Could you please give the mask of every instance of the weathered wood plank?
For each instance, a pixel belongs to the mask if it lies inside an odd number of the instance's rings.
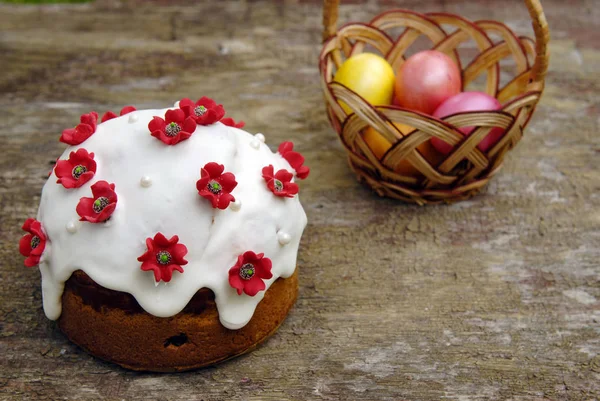
[[[512,400],[600,399],[600,193],[598,115],[600,108],[600,11],[595,1],[544,1],[554,39],[547,91],[525,138],[483,195],[457,205],[420,208],[378,198],[356,182],[345,163],[344,153],[323,112],[316,65],[320,36],[320,2],[167,2],[160,7],[143,2],[100,1],[88,5],[32,7],[0,6],[0,95],[2,151],[0,158],[0,283],[0,399],[139,400],[355,400],[508,399]],[[297,306],[277,334],[255,352],[214,368],[176,375],[135,374],[96,360],[69,343],[42,313],[39,272],[24,268],[16,247],[21,221],[35,213],[45,175],[64,146],[57,141],[61,129],[73,125],[81,113],[133,104],[140,107],[164,106],[183,96],[210,95],[225,104],[233,118],[246,120],[248,131],[263,132],[272,146],[292,137],[314,171],[310,179],[302,183],[302,199],[310,219],[299,255],[301,293]],[[520,1],[427,1],[405,0],[343,5],[340,20],[367,20],[384,9],[398,4],[420,11],[457,11],[473,19],[490,18],[506,21],[519,32],[528,34],[529,23]]]

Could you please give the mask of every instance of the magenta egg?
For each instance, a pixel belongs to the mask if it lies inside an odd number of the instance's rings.
[[[433,116],[440,119],[457,113],[479,111],[489,111],[498,110],[503,107],[497,99],[485,93],[472,91],[460,93],[448,99],[438,106],[438,108],[434,111]],[[501,139],[505,132],[503,128],[495,128],[477,145],[481,151],[485,152],[495,145]],[[444,154],[448,154],[453,150],[453,146],[437,138],[432,138],[431,143],[438,151]],[[463,127],[458,130],[466,136],[468,136],[474,131],[475,127]]]

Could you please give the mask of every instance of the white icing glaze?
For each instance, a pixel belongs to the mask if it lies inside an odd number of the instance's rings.
[[[152,178],[146,175],[144,176],[142,176],[140,180],[140,185],[145,188],[147,188],[151,186],[152,184]]]
[[[150,135],[147,126],[153,116],[164,116],[167,109],[137,111],[138,121],[130,124],[128,116],[118,117],[98,125],[96,133],[80,145],[67,148],[60,159],[67,159],[71,151],[83,148],[95,154],[97,169],[95,176],[80,188],[66,189],[57,182],[53,173],[43,189],[38,216],[49,238],[40,265],[45,314],[54,321],[61,315],[61,298],[65,282],[75,270],[82,269],[96,282],[103,287],[132,294],[144,310],[158,317],[170,317],[180,312],[199,289],[208,288],[214,292],[221,323],[229,329],[238,329],[247,324],[264,295],[265,290],[252,297],[245,294],[240,295],[229,285],[228,271],[236,262],[237,256],[248,250],[262,252],[273,261],[273,278],[266,281],[267,289],[278,277],[290,277],[295,269],[299,241],[306,223],[306,216],[298,197],[284,198],[274,196],[267,188],[261,172],[263,167],[272,164],[276,169],[292,169],[288,162],[264,145],[254,150],[250,144],[257,139],[247,132],[218,123],[208,126],[198,126],[190,139],[170,147]],[[146,251],[145,239],[161,232],[169,238],[175,234],[188,249],[184,273],[174,272],[170,283],[155,283],[152,272],[143,272],[137,258]],[[117,207],[110,220],[104,224],[78,223],[77,234],[71,234],[64,229],[68,222],[77,221],[76,205],[81,197],[91,196],[90,186],[100,180],[115,184],[118,197]],[[209,201],[199,196],[195,185],[200,176],[200,168],[211,161],[223,164],[226,171],[234,173],[238,184],[232,192],[237,201],[225,210],[213,209]],[[278,229],[290,234],[293,239],[288,246],[280,247]],[[141,187],[140,177],[152,177],[152,187]],[[244,207],[234,211],[243,201]]]
[[[255,138],[259,140],[259,141],[263,143],[265,142],[265,138],[264,134],[260,133],[256,133],[258,134],[255,134]]]
[[[257,139],[253,139],[250,141],[250,145],[252,148],[257,150],[260,149],[261,142]]]
[[[291,235],[285,232],[280,230],[277,234],[278,240],[281,245],[286,245],[290,243],[291,239]]]
[[[130,123],[134,123],[138,121],[139,119],[139,114],[135,112],[131,112],[127,115],[129,115],[128,122]]]

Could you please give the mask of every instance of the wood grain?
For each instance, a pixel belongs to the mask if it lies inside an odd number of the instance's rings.
[[[543,0],[553,39],[546,91],[526,135],[483,194],[452,206],[417,207],[383,199],[358,184],[346,164],[345,153],[326,120],[316,66],[321,38],[321,1],[128,2],[113,0],[90,4],[35,7],[0,5],[0,96],[2,152],[0,156],[0,338],[0,400],[437,400],[592,400],[600,398],[600,140],[598,134],[600,103],[600,10],[595,1]],[[140,108],[165,106],[182,97],[212,96],[228,108],[231,118],[246,120],[248,131],[264,133],[270,146],[292,138],[314,172],[301,186],[301,198],[310,220],[299,253],[300,294],[298,303],[276,335],[252,353],[213,368],[182,374],[138,374],[94,359],[67,341],[42,312],[39,271],[23,267],[17,247],[22,221],[35,214],[47,172],[65,147],[57,141],[62,129],[75,125],[79,115],[92,109],[101,112],[133,103]],[[341,5],[339,21],[368,20],[382,10],[400,5],[420,11],[446,11],[477,19],[503,20],[521,34],[531,34],[521,1],[381,0]]]

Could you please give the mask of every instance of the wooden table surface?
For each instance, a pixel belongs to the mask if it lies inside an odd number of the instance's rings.
[[[0,156],[0,281],[0,400],[435,400],[591,400],[600,399],[600,143],[598,133],[600,103],[600,8],[597,1],[543,0],[553,36],[547,90],[525,137],[484,193],[468,201],[449,206],[419,207],[382,199],[357,183],[346,164],[344,152],[325,117],[316,65],[319,49],[321,14],[320,1],[128,2],[114,0],[74,6],[0,6],[0,96],[2,152]],[[57,141],[61,130],[74,125],[80,114],[135,104],[138,108],[163,107],[182,97],[208,95],[224,104],[234,118],[246,120],[249,132],[263,132],[271,146],[292,138],[314,172],[302,185],[301,197],[309,219],[299,252],[300,300],[276,335],[252,353],[212,368],[181,374],[137,374],[94,359],[67,341],[42,311],[39,270],[24,268],[17,247],[22,221],[35,214],[47,172],[65,146]],[[521,1],[399,0],[343,5],[340,20],[367,20],[383,10],[400,4],[418,11],[455,11],[472,19],[502,19],[520,33],[529,34],[529,23]]]

